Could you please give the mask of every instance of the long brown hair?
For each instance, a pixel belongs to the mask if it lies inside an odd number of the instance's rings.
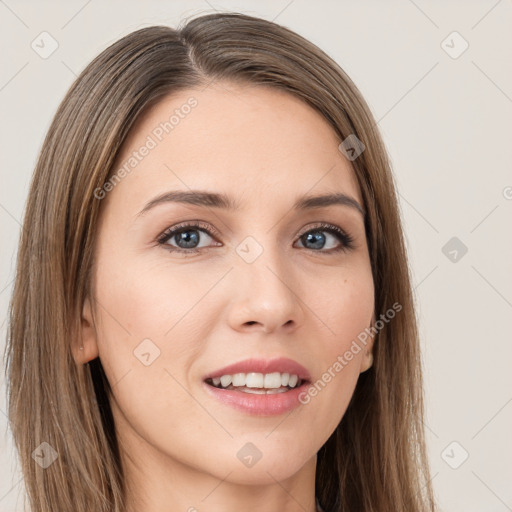
[[[85,298],[91,295],[91,273],[96,230],[101,203],[94,194],[115,173],[114,162],[132,126],[149,105],[170,93],[220,80],[278,88],[298,97],[324,116],[341,140],[353,134],[366,146],[362,154],[352,162],[367,212],[365,227],[375,287],[375,315],[377,319],[396,302],[403,308],[375,337],[373,367],[360,375],[352,400],[340,424],[317,454],[316,495],[326,511],[422,512],[435,510],[424,440],[421,362],[414,302],[398,204],[390,164],[373,116],[359,91],[339,65],[313,44],[286,28],[268,21],[236,13],[204,15],[190,20],[177,30],[161,25],[138,30],[117,41],[95,58],[77,78],[59,107],[45,139],[32,180],[21,233],[14,289],[10,304],[7,349],[7,366],[10,424],[21,461],[32,512],[90,511],[125,512],[125,486],[109,401],[110,388],[98,358],[87,365],[76,365],[69,343],[80,336],[80,318]],[[46,441],[59,456],[46,470],[34,462],[32,451]]]

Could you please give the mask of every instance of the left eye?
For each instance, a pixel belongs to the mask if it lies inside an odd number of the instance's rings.
[[[304,246],[307,244],[313,244],[313,247],[304,247],[318,253],[319,252],[329,254],[341,251],[347,252],[355,248],[354,239],[342,229],[335,225],[323,223],[313,228],[311,228],[300,236],[299,240]],[[316,249],[325,249],[324,245],[328,239],[328,237],[338,241],[339,246],[329,247],[325,250],[319,251]],[[328,234],[326,238],[324,232]]]
[[[207,225],[199,224],[192,224],[188,225],[180,225],[166,230],[157,240],[159,244],[163,245],[172,252],[191,253],[197,253],[202,248],[209,247],[215,233]],[[328,224],[324,224],[313,228],[312,228],[302,234],[298,240],[302,245],[299,247],[318,252],[331,253],[341,251],[347,251],[353,248],[353,240],[351,236],[336,226]],[[207,236],[210,240],[206,240],[206,246],[199,246],[202,237],[200,233]],[[172,245],[170,241],[174,241],[177,245]],[[325,247],[326,243],[330,247]]]
[[[337,237],[328,231],[318,229],[316,230],[309,231],[300,237],[299,240],[305,248],[310,249],[332,249],[336,248],[337,242],[339,245],[339,237]],[[325,245],[331,238],[331,247],[325,247]]]

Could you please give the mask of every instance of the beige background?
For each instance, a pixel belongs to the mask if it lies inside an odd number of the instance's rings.
[[[399,189],[419,310],[426,378],[428,444],[434,486],[442,511],[488,512],[512,510],[512,388],[510,328],[512,308],[512,242],[510,223],[512,208],[512,3],[508,0],[431,2],[426,0],[366,1],[188,1],[86,1],[51,2],[0,0],[0,55],[1,157],[0,219],[1,233],[0,290],[1,335],[0,350],[4,350],[6,312],[12,284],[18,234],[31,173],[46,130],[59,103],[77,73],[108,44],[139,27],[155,24],[176,25],[183,16],[216,10],[236,10],[274,20],[300,33],[325,50],[346,70],[364,94],[380,126],[392,160]],[[0,512],[23,511],[23,490],[5,415],[5,389],[2,372],[0,403]],[[59,43],[56,51],[44,60],[30,45],[45,30]],[[456,245],[443,248],[454,236]],[[462,255],[460,242],[469,249]]]

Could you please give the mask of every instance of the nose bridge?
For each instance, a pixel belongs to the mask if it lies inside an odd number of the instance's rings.
[[[235,266],[235,275],[238,282],[237,299],[234,304],[231,319],[235,327],[256,322],[262,325],[265,331],[270,331],[292,322],[299,323],[302,312],[297,288],[298,282],[292,276],[293,269],[286,260],[287,255],[282,250],[271,234],[267,234],[263,241],[258,241],[254,236],[248,236],[236,248],[237,255]]]

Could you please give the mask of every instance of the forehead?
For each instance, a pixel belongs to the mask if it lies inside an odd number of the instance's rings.
[[[319,113],[299,99],[277,88],[217,82],[206,87],[182,90],[164,97],[145,112],[134,125],[117,158],[114,171],[123,167],[128,171],[122,182],[111,195],[118,195],[122,192],[138,203],[141,197],[173,189],[186,190],[190,188],[224,192],[235,197],[278,200],[288,194],[296,196],[310,192],[345,192],[361,203],[359,187],[351,164],[338,150],[339,138],[333,129]]]

